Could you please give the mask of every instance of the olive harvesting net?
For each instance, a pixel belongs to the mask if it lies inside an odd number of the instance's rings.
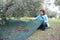
[[[19,21],[14,20],[16,21],[12,20],[9,20],[11,21],[7,22],[8,25],[4,25],[2,26],[1,24],[0,29],[0,40],[25,40],[25,39],[29,37],[27,36],[30,36],[33,32],[37,30],[37,28],[41,25],[42,21],[38,20],[31,21],[27,22]]]

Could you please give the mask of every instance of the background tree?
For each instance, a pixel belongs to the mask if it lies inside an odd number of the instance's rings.
[[[42,0],[36,0],[38,1],[34,0],[13,0],[13,1],[15,4],[9,8],[9,10],[5,13],[10,14],[12,14],[12,16],[17,17],[30,16],[35,16],[39,14],[38,12],[41,7],[41,3],[40,5],[41,1]]]
[[[6,17],[19,17],[32,16],[37,16],[39,13],[39,9],[43,8],[42,7],[41,4],[43,0],[0,0],[0,14],[3,14],[1,15],[0,15],[2,19],[2,20],[6,21]]]
[[[60,0],[56,0],[55,3],[56,5],[60,5]]]

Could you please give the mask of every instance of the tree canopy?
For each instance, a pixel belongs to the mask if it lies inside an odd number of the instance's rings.
[[[13,16],[13,17],[34,16],[38,15],[39,10],[41,8],[41,2],[42,2],[42,0],[7,0],[5,1],[3,0],[3,1],[1,5],[2,5],[2,9],[1,9],[3,14],[4,13],[5,16],[10,17]],[[2,1],[2,0],[1,0]],[[1,7],[0,8],[1,8]]]

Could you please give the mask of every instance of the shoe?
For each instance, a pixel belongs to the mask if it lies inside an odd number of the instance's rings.
[[[44,32],[46,31],[41,31]]]
[[[50,29],[52,27],[46,27],[46,29]]]

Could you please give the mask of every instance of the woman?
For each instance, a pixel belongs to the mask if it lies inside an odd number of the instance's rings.
[[[48,20],[48,16],[47,16],[45,11],[46,10],[42,9],[41,8],[40,13],[37,17],[32,19],[33,20],[37,19],[42,20],[43,20],[43,21],[39,28],[43,30],[44,32],[46,27],[47,29],[49,26]]]

